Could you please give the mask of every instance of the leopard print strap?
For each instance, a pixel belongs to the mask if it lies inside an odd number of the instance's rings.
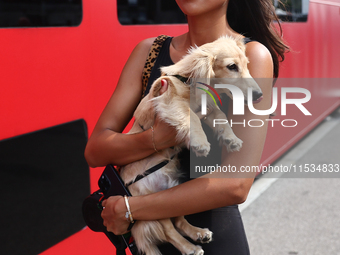
[[[161,48],[164,42],[169,36],[165,35],[159,35],[154,41],[152,45],[147,59],[143,70],[142,79],[142,96],[143,98],[147,87],[148,81],[150,77],[152,69],[154,65]]]

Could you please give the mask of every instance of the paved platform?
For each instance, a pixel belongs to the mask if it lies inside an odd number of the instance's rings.
[[[247,202],[240,207],[252,255],[340,255],[340,172],[336,174],[324,173],[320,176],[309,173],[304,178],[287,174],[273,175],[268,173],[256,180],[249,195]],[[340,164],[340,108],[339,108],[275,164],[284,165],[324,164]]]

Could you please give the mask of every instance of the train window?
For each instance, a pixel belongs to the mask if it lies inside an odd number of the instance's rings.
[[[89,169],[84,157],[84,150],[87,140],[87,128],[84,120],[77,120],[71,122],[8,139],[0,141],[0,169],[1,205],[1,216],[0,221],[2,236],[0,242],[1,254],[19,255],[24,254],[31,255],[38,254],[84,228],[85,223],[82,217],[82,202],[90,194]]]
[[[48,27],[71,26],[77,26],[81,23],[82,17],[82,0],[0,0],[0,28],[17,27]]]
[[[281,21],[290,22],[303,22],[307,21],[309,6],[309,0],[274,0],[274,5],[276,8],[276,13],[279,18]]]
[[[178,24],[187,22],[185,16],[179,8],[174,0],[117,0],[117,6],[118,18],[119,22],[123,25],[148,24]]]

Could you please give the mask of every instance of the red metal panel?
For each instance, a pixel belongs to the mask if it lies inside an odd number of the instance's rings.
[[[142,39],[163,34],[176,35],[186,31],[186,25],[150,25],[124,26],[120,25],[117,18],[116,1],[106,0],[97,1],[83,0],[83,21],[78,27],[58,28],[30,28],[0,29],[1,56],[0,61],[1,70],[0,81],[1,86],[0,101],[0,121],[1,125],[0,140],[84,117],[91,133],[100,114],[113,91],[124,64],[133,48]],[[284,36],[292,49],[282,66],[280,77],[339,77],[338,68],[340,64],[338,41],[340,41],[340,24],[339,5],[333,1],[311,1],[308,23],[283,23]],[[314,115],[309,118],[301,115],[298,110],[294,110],[288,118],[296,118],[299,122],[299,128],[292,130],[281,128],[269,129],[266,147],[261,162],[271,163],[322,120],[327,114],[340,104],[339,98],[320,95],[320,87],[305,85],[311,92],[313,100],[306,106]],[[103,235],[85,229],[46,251],[42,254],[101,254],[113,251],[113,247]],[[97,189],[97,180],[103,169],[91,169],[91,191]],[[338,84],[332,84],[326,89],[339,89]]]
[[[174,35],[185,31],[186,25],[130,26],[124,26],[120,25],[117,18],[116,1],[103,0],[97,1],[83,0],[83,22],[77,27],[0,29],[1,56],[0,61],[1,70],[0,81],[1,86],[0,101],[0,121],[1,125],[0,140],[81,118],[85,119],[90,133],[106,103],[111,95],[118,80],[119,75],[130,53],[137,43],[143,39],[156,36],[163,33]],[[111,244],[104,236],[86,229],[44,252],[44,254],[102,254],[114,250]],[[102,169],[91,169],[91,191],[97,190],[97,181]]]
[[[113,91],[121,70],[129,54],[138,42],[148,37],[156,36],[162,33],[177,34],[185,30],[185,26],[121,26],[118,22],[116,12],[116,1],[95,1],[83,0],[84,13],[82,22],[79,27],[55,28],[30,28],[0,29],[0,35],[1,55],[0,64],[2,68],[0,80],[2,91],[0,95],[1,125],[0,140],[46,127],[58,124],[79,118],[85,118],[91,131],[99,114]]]
[[[114,247],[108,239],[103,233],[98,233],[94,232],[88,228],[86,228],[58,244],[40,254],[43,255],[53,255],[70,254],[74,255],[87,254],[91,255],[108,254],[115,254],[115,250]],[[131,254],[128,250],[127,255]]]
[[[309,11],[308,21],[305,23],[283,23],[284,38],[291,48],[291,52],[287,54],[280,70],[280,77],[302,78],[340,78],[339,65],[340,67],[340,50],[338,46],[340,39],[340,21],[339,4],[338,2],[331,5],[329,0],[326,5],[323,1],[311,1]],[[312,116],[303,116],[297,108],[288,111],[288,115],[274,117],[280,119],[294,119],[298,120],[298,126],[294,128],[283,128],[278,125],[274,128],[269,128],[264,151],[262,156],[261,163],[266,164],[272,163],[291,147],[318,124],[340,104],[339,92],[340,88],[339,79],[335,80],[330,80],[326,84],[317,79],[313,81],[309,80],[312,84],[306,84],[305,79],[297,79],[302,82],[295,87],[303,87],[308,89],[311,93],[312,99],[305,106],[312,114]],[[275,86],[281,87],[286,85],[281,83]]]

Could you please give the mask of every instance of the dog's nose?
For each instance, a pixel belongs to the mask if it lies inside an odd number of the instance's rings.
[[[252,92],[253,100],[253,101],[257,101],[263,96],[262,92],[254,91]]]

